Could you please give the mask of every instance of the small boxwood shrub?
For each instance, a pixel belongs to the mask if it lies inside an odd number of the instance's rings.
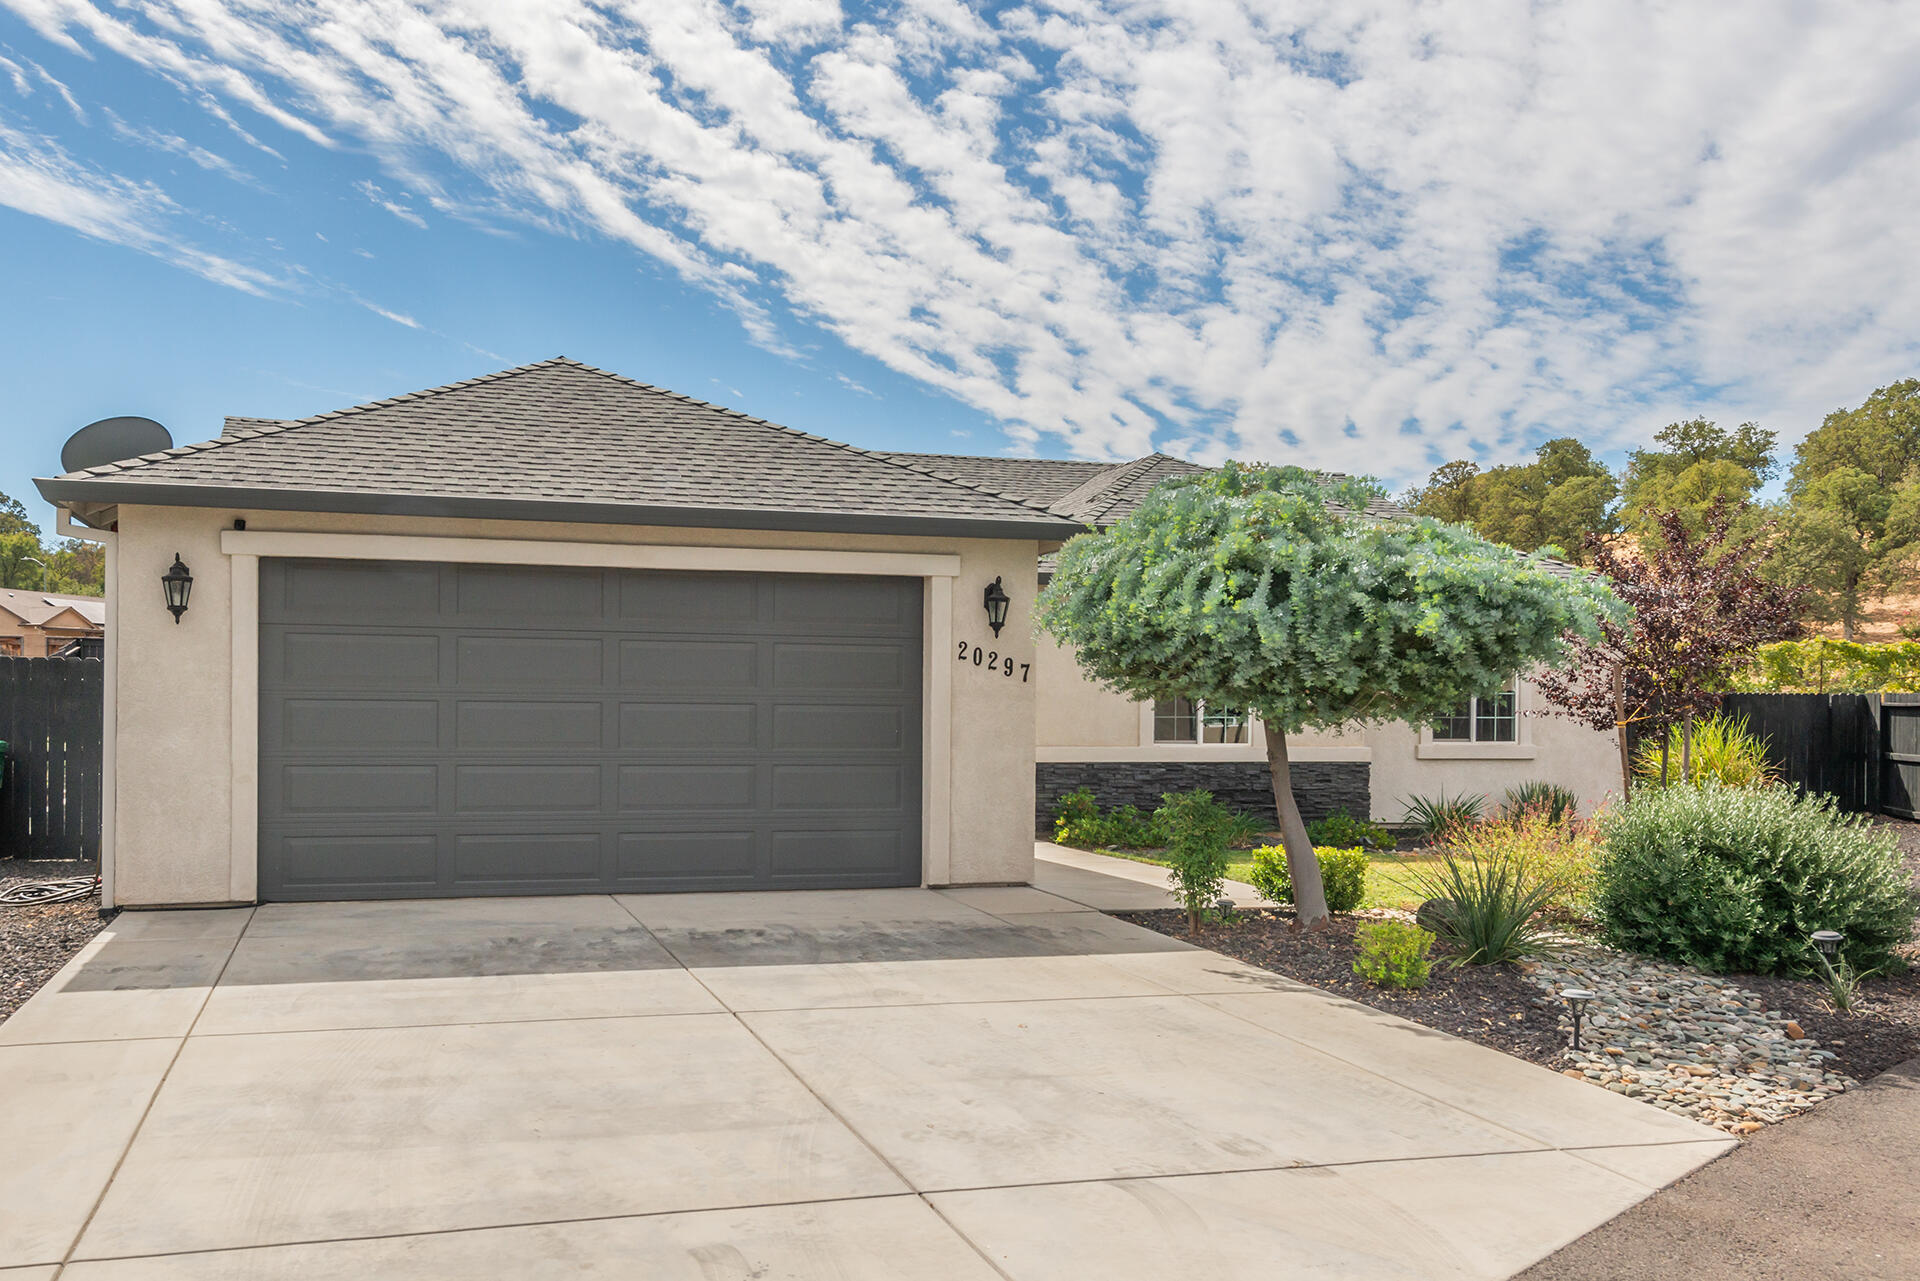
[[[1149,848],[1167,844],[1166,832],[1156,817],[1129,804],[1103,813],[1090,789],[1081,788],[1062,796],[1056,806],[1054,828],[1055,840],[1062,844],[1094,847]]]
[[[1815,968],[1809,933],[1832,928],[1845,934],[1844,957],[1858,970],[1889,965],[1894,947],[1910,938],[1916,902],[1891,833],[1876,831],[1865,817],[1840,815],[1829,797],[1799,795],[1790,787],[1730,788],[1711,781],[1698,786],[1636,789],[1631,800],[1608,810],[1599,821],[1602,851],[1592,902],[1596,918],[1614,944],[1715,972],[1795,973]]]
[[[1390,851],[1397,843],[1393,835],[1381,826],[1353,816],[1343,808],[1307,824],[1309,838],[1315,847],[1328,846],[1343,848],[1359,847]]]
[[[1350,913],[1362,906],[1366,896],[1369,860],[1365,851],[1357,848],[1316,848],[1329,912]],[[1276,903],[1292,903],[1293,891],[1282,846],[1264,846],[1254,849],[1249,881],[1267,899]]]
[[[1352,965],[1355,974],[1376,986],[1415,989],[1425,986],[1430,974],[1431,963],[1428,957],[1435,938],[1434,934],[1418,926],[1397,921],[1385,921],[1361,925],[1355,933],[1359,951]]]

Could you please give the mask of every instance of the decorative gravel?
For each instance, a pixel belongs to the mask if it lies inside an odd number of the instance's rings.
[[[10,907],[0,906],[0,1021],[4,1021],[98,933],[104,924],[97,897],[73,902]],[[0,888],[33,881],[63,879],[96,873],[92,863],[0,861]]]
[[[1571,1018],[1558,994],[1567,987],[1594,990],[1583,1021],[1582,1050],[1562,1050],[1563,1072],[1737,1135],[1751,1134],[1858,1084],[1836,1065],[1837,1056],[1784,1013],[1769,1010],[1762,997],[1730,980],[1698,973],[1685,967],[1590,947],[1577,947],[1521,968],[1557,1008],[1563,1035],[1571,1032]]]

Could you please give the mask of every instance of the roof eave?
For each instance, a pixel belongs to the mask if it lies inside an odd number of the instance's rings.
[[[1054,541],[1085,531],[1085,524],[1065,519],[1010,520],[942,515],[914,515],[668,506],[567,500],[469,497],[465,496],[171,484],[63,477],[35,479],[36,486],[49,504],[106,503],[179,507],[234,507],[262,510],[572,522],[837,533],[861,533]]]

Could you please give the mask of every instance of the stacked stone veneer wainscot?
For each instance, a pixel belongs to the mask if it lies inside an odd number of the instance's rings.
[[[1162,794],[1204,788],[1227,807],[1255,814],[1277,824],[1270,773],[1265,762],[1042,762],[1037,765],[1036,830],[1049,830],[1059,797],[1080,787],[1089,788],[1103,807],[1134,805],[1149,810],[1161,804]],[[1311,820],[1341,809],[1360,817],[1370,813],[1370,766],[1364,761],[1305,762],[1293,762],[1291,772],[1295,797],[1305,818]]]

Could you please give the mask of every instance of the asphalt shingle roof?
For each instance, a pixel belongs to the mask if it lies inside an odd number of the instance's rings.
[[[301,509],[516,516],[531,519],[589,519],[770,528],[964,533],[1049,540],[1069,536],[1078,526],[1037,501],[998,490],[994,477],[945,479],[931,470],[702,402],[562,357],[446,386],[294,421],[230,417],[220,438],[37,482],[48,501],[180,505],[239,505]]]

